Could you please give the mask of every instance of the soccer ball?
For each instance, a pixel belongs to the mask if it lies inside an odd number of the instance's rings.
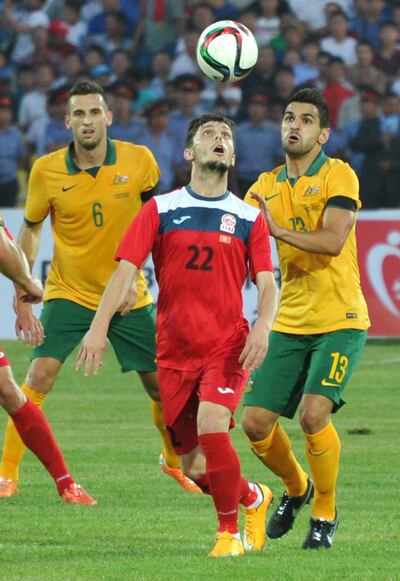
[[[227,82],[233,82],[238,81],[248,75],[254,67],[257,61],[258,55],[258,49],[256,41],[250,30],[241,23],[228,20],[224,20],[212,24],[205,29],[200,35],[197,46],[197,61],[200,68],[205,75],[214,81]]]

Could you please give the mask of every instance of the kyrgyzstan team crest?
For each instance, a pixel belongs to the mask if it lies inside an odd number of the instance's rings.
[[[221,218],[220,230],[227,233],[234,234],[236,225],[236,219],[234,215],[230,214],[224,214]]]

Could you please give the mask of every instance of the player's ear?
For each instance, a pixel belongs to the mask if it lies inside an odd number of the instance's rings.
[[[323,128],[320,133],[319,137],[318,137],[317,141],[320,145],[324,145],[329,140],[330,134],[330,129],[328,128]]]
[[[236,160],[236,156],[237,155],[233,154],[231,162],[231,167],[235,166]]]
[[[109,110],[108,110],[105,116],[106,127],[107,126],[111,126],[113,119],[113,115],[111,111]]]
[[[65,127],[68,129],[72,128],[71,127],[70,121],[70,117],[69,115],[65,115],[64,118]]]
[[[193,149],[191,148],[186,148],[184,149],[184,153],[183,155],[185,160],[188,161],[192,161],[193,159]]]

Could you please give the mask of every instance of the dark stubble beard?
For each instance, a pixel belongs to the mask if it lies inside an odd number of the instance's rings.
[[[99,144],[101,140],[102,139],[99,139],[94,142],[90,143],[79,141],[79,145],[84,149],[87,151],[91,151],[95,149]]]
[[[206,171],[218,173],[220,177],[223,177],[229,169],[227,164],[225,162],[209,161],[203,165],[203,167]]]

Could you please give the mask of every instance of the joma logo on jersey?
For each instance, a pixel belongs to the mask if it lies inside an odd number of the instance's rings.
[[[317,196],[320,192],[320,188],[319,186],[311,187],[310,185],[304,193],[304,197],[306,197],[308,198]]]
[[[118,175],[115,175],[113,180],[112,185],[128,184],[129,178],[127,175],[120,174],[116,174]]]
[[[224,214],[221,219],[220,230],[234,235],[236,223],[236,217],[230,214]]]

